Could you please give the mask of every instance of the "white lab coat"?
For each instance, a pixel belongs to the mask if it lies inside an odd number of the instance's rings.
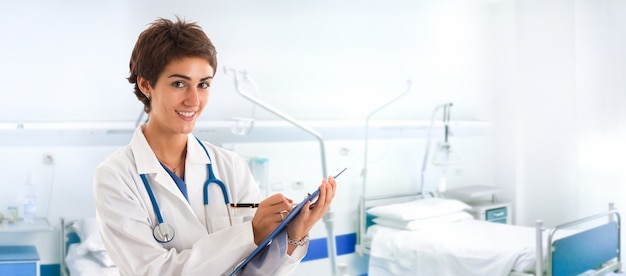
[[[203,200],[203,185],[208,178],[207,167],[209,159],[195,137],[191,133],[188,139],[184,181],[187,185],[189,202],[184,197],[172,179],[160,164],[147,142],[140,125],[135,131],[130,144],[112,154],[98,166],[94,180],[94,190],[98,224],[102,238],[109,254],[123,275],[227,275],[256,248],[253,237],[251,222],[255,209],[243,208],[232,210],[233,227],[230,227],[222,192],[216,184],[209,185],[209,215],[208,230],[205,226],[205,214]],[[209,152],[215,177],[225,183],[232,202],[260,202],[262,196],[244,159],[235,153],[207,143],[203,143]],[[241,274],[246,275],[290,275],[305,254],[307,246],[298,247],[291,256],[286,254],[287,240],[285,232],[276,237],[267,249],[248,264]],[[156,242],[152,233],[154,226],[158,223],[155,212],[140,174],[146,174],[164,221],[175,228],[175,238],[167,243]]]

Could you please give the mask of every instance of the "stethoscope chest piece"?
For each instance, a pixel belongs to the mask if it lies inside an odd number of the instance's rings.
[[[174,228],[170,225],[166,223],[159,223],[154,227],[153,231],[153,235],[154,237],[158,242],[165,243],[169,242],[174,238],[175,234]]]

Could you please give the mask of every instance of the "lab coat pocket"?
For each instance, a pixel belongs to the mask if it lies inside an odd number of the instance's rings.
[[[229,227],[231,226],[231,224],[230,220],[228,216],[220,216],[218,217],[214,217],[210,218],[210,226],[211,232],[216,232]],[[232,216],[232,225],[243,223],[245,217],[243,216]]]

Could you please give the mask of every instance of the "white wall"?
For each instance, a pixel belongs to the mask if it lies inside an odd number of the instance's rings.
[[[142,110],[125,78],[128,72],[128,60],[134,43],[141,30],[158,17],[173,18],[177,15],[200,23],[212,39],[218,50],[219,65],[248,71],[259,87],[258,95],[288,114],[297,114],[299,119],[361,119],[380,102],[403,90],[407,79],[413,79],[416,97],[405,106],[390,113],[388,117],[396,119],[428,118],[431,107],[443,99],[455,100],[457,118],[486,120],[490,116],[488,91],[484,88],[485,76],[485,23],[482,6],[464,1],[395,1],[393,6],[383,1],[318,1],[314,2],[272,1],[112,1],[80,2],[64,0],[50,1],[27,0],[0,4],[0,31],[6,43],[0,46],[0,76],[1,80],[0,115],[3,121],[134,121]],[[232,76],[218,70],[209,107],[204,114],[205,119],[226,118],[250,114],[251,104],[235,93]],[[274,118],[271,114],[260,111],[257,115],[261,119]],[[325,103],[318,108],[309,102]],[[23,112],[24,106],[36,112]]]
[[[624,177],[618,168],[624,151],[618,142],[622,136],[625,117],[622,110],[625,104],[623,75],[626,65],[623,50],[626,44],[624,19],[622,15],[626,8],[623,2],[615,1],[527,1],[519,0],[498,5],[497,18],[502,24],[493,31],[498,34],[496,54],[506,57],[495,66],[504,70],[495,75],[503,78],[494,85],[494,139],[498,145],[495,151],[495,182],[507,187],[505,198],[515,203],[516,223],[531,226],[537,218],[552,226],[567,220],[607,209],[607,202],[616,202],[618,207],[626,203],[619,195]]]

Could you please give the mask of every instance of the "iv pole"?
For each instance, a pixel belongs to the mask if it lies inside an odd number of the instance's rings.
[[[439,109],[442,108],[444,109],[444,117],[445,137],[445,141],[443,145],[445,149],[449,149],[448,137],[449,133],[450,108],[453,106],[452,102],[446,102],[437,106],[436,106],[432,114],[431,119],[430,125],[428,131],[427,141],[422,163],[421,174],[421,194],[423,198],[425,195],[425,173],[428,161],[430,147],[432,136],[432,132],[434,124],[435,117]]]
[[[246,80],[252,81],[245,71],[240,71],[224,67],[224,71],[227,75],[230,70],[234,73],[234,82],[237,92],[242,96],[248,100],[272,113],[286,121],[307,132],[316,138],[320,145],[322,172],[322,178],[325,179],[328,177],[327,171],[325,149],[324,141],[318,132],[308,127],[301,124],[294,119],[263,102],[259,99],[243,91],[240,86],[239,75],[242,74]],[[333,231],[334,225],[334,214],[330,207],[323,218],[327,231],[328,254],[331,264],[332,275],[337,275],[336,252],[335,237]]]
[[[364,160],[364,164],[361,175],[363,177],[362,190],[362,194],[364,196],[366,187],[367,169],[368,153],[369,131],[369,126],[370,120],[373,115],[378,112],[405,95],[409,92],[411,88],[412,82],[411,80],[407,80],[407,87],[406,91],[390,100],[377,108],[367,115],[366,119],[365,130],[365,139]]]

